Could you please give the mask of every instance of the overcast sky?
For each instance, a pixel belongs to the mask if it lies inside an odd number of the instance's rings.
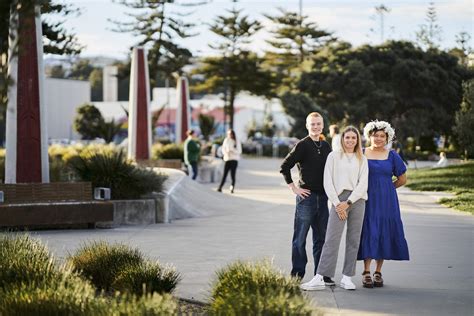
[[[380,43],[379,20],[375,18],[375,6],[383,4],[392,10],[385,16],[385,38],[415,40],[415,33],[419,28],[419,24],[424,24],[429,1],[410,0],[388,1],[310,0],[303,0],[303,14],[308,16],[311,21],[317,22],[320,28],[334,32],[338,38],[350,42],[356,46],[366,43],[376,44]],[[132,10],[124,6],[114,3],[110,0],[63,0],[67,3],[72,3],[83,10],[79,17],[68,18],[65,25],[76,33],[80,43],[86,46],[81,56],[106,56],[120,58],[126,58],[130,46],[134,45],[138,40],[131,35],[124,33],[117,33],[112,31],[113,25],[108,19],[127,21],[128,17],[124,13]],[[175,7],[177,11],[195,11],[192,15],[185,18],[186,22],[194,22],[196,26],[193,31],[197,36],[184,40],[182,45],[189,49],[196,55],[208,55],[213,53],[208,44],[219,40],[210,32],[207,25],[218,15],[226,14],[226,10],[230,9],[235,5],[229,0],[214,0],[207,4],[193,9],[184,9]],[[473,35],[473,2],[469,0],[446,0],[444,1],[435,1],[438,17],[438,24],[443,28],[441,48],[450,48],[455,46],[455,35],[464,30]],[[299,8],[299,0],[274,1],[266,0],[241,0],[235,6],[249,16],[262,22],[266,29],[271,29],[272,25],[262,14],[278,14],[278,7],[297,12]],[[266,30],[262,30],[253,38],[252,49],[262,51],[267,47],[264,40],[270,36]],[[378,33],[372,33],[370,29],[376,29]]]

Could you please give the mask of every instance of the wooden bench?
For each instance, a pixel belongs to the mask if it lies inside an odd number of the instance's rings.
[[[4,202],[0,204],[0,227],[27,227],[38,226],[45,227],[61,225],[86,224],[90,227],[94,227],[96,222],[113,221],[114,207],[113,202],[107,201],[96,201],[92,199],[92,186],[90,182],[57,182],[55,183],[32,183],[10,184],[0,184],[0,191],[2,191],[4,196]]]

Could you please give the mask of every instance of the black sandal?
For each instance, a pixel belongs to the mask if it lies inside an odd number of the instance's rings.
[[[362,278],[363,287],[366,288],[373,288],[374,286],[374,284],[371,277],[370,272],[371,271],[365,271],[362,273],[363,279]]]
[[[373,285],[376,287],[383,287],[383,281],[382,274],[379,272],[374,272],[373,277],[374,275],[374,280]]]

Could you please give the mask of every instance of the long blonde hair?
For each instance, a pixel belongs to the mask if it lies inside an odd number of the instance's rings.
[[[360,131],[359,133],[358,129],[353,126],[347,126],[343,131],[341,135],[340,141],[341,149],[342,149],[341,153],[341,157],[346,151],[344,144],[344,137],[346,133],[350,132],[354,132],[357,136],[357,142],[355,147],[354,148],[354,152],[356,156],[359,161],[359,164],[362,163],[363,159],[362,145]]]

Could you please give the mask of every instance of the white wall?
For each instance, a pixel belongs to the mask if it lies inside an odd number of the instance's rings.
[[[90,83],[86,81],[50,78],[45,78],[44,87],[45,102],[47,114],[48,139],[80,139],[80,135],[73,130],[73,122],[76,115],[76,109],[85,103],[90,103],[91,97],[91,90]]]
[[[118,80],[117,76],[118,72],[118,67],[116,66],[107,66],[103,68],[103,101],[108,102],[118,101]]]

